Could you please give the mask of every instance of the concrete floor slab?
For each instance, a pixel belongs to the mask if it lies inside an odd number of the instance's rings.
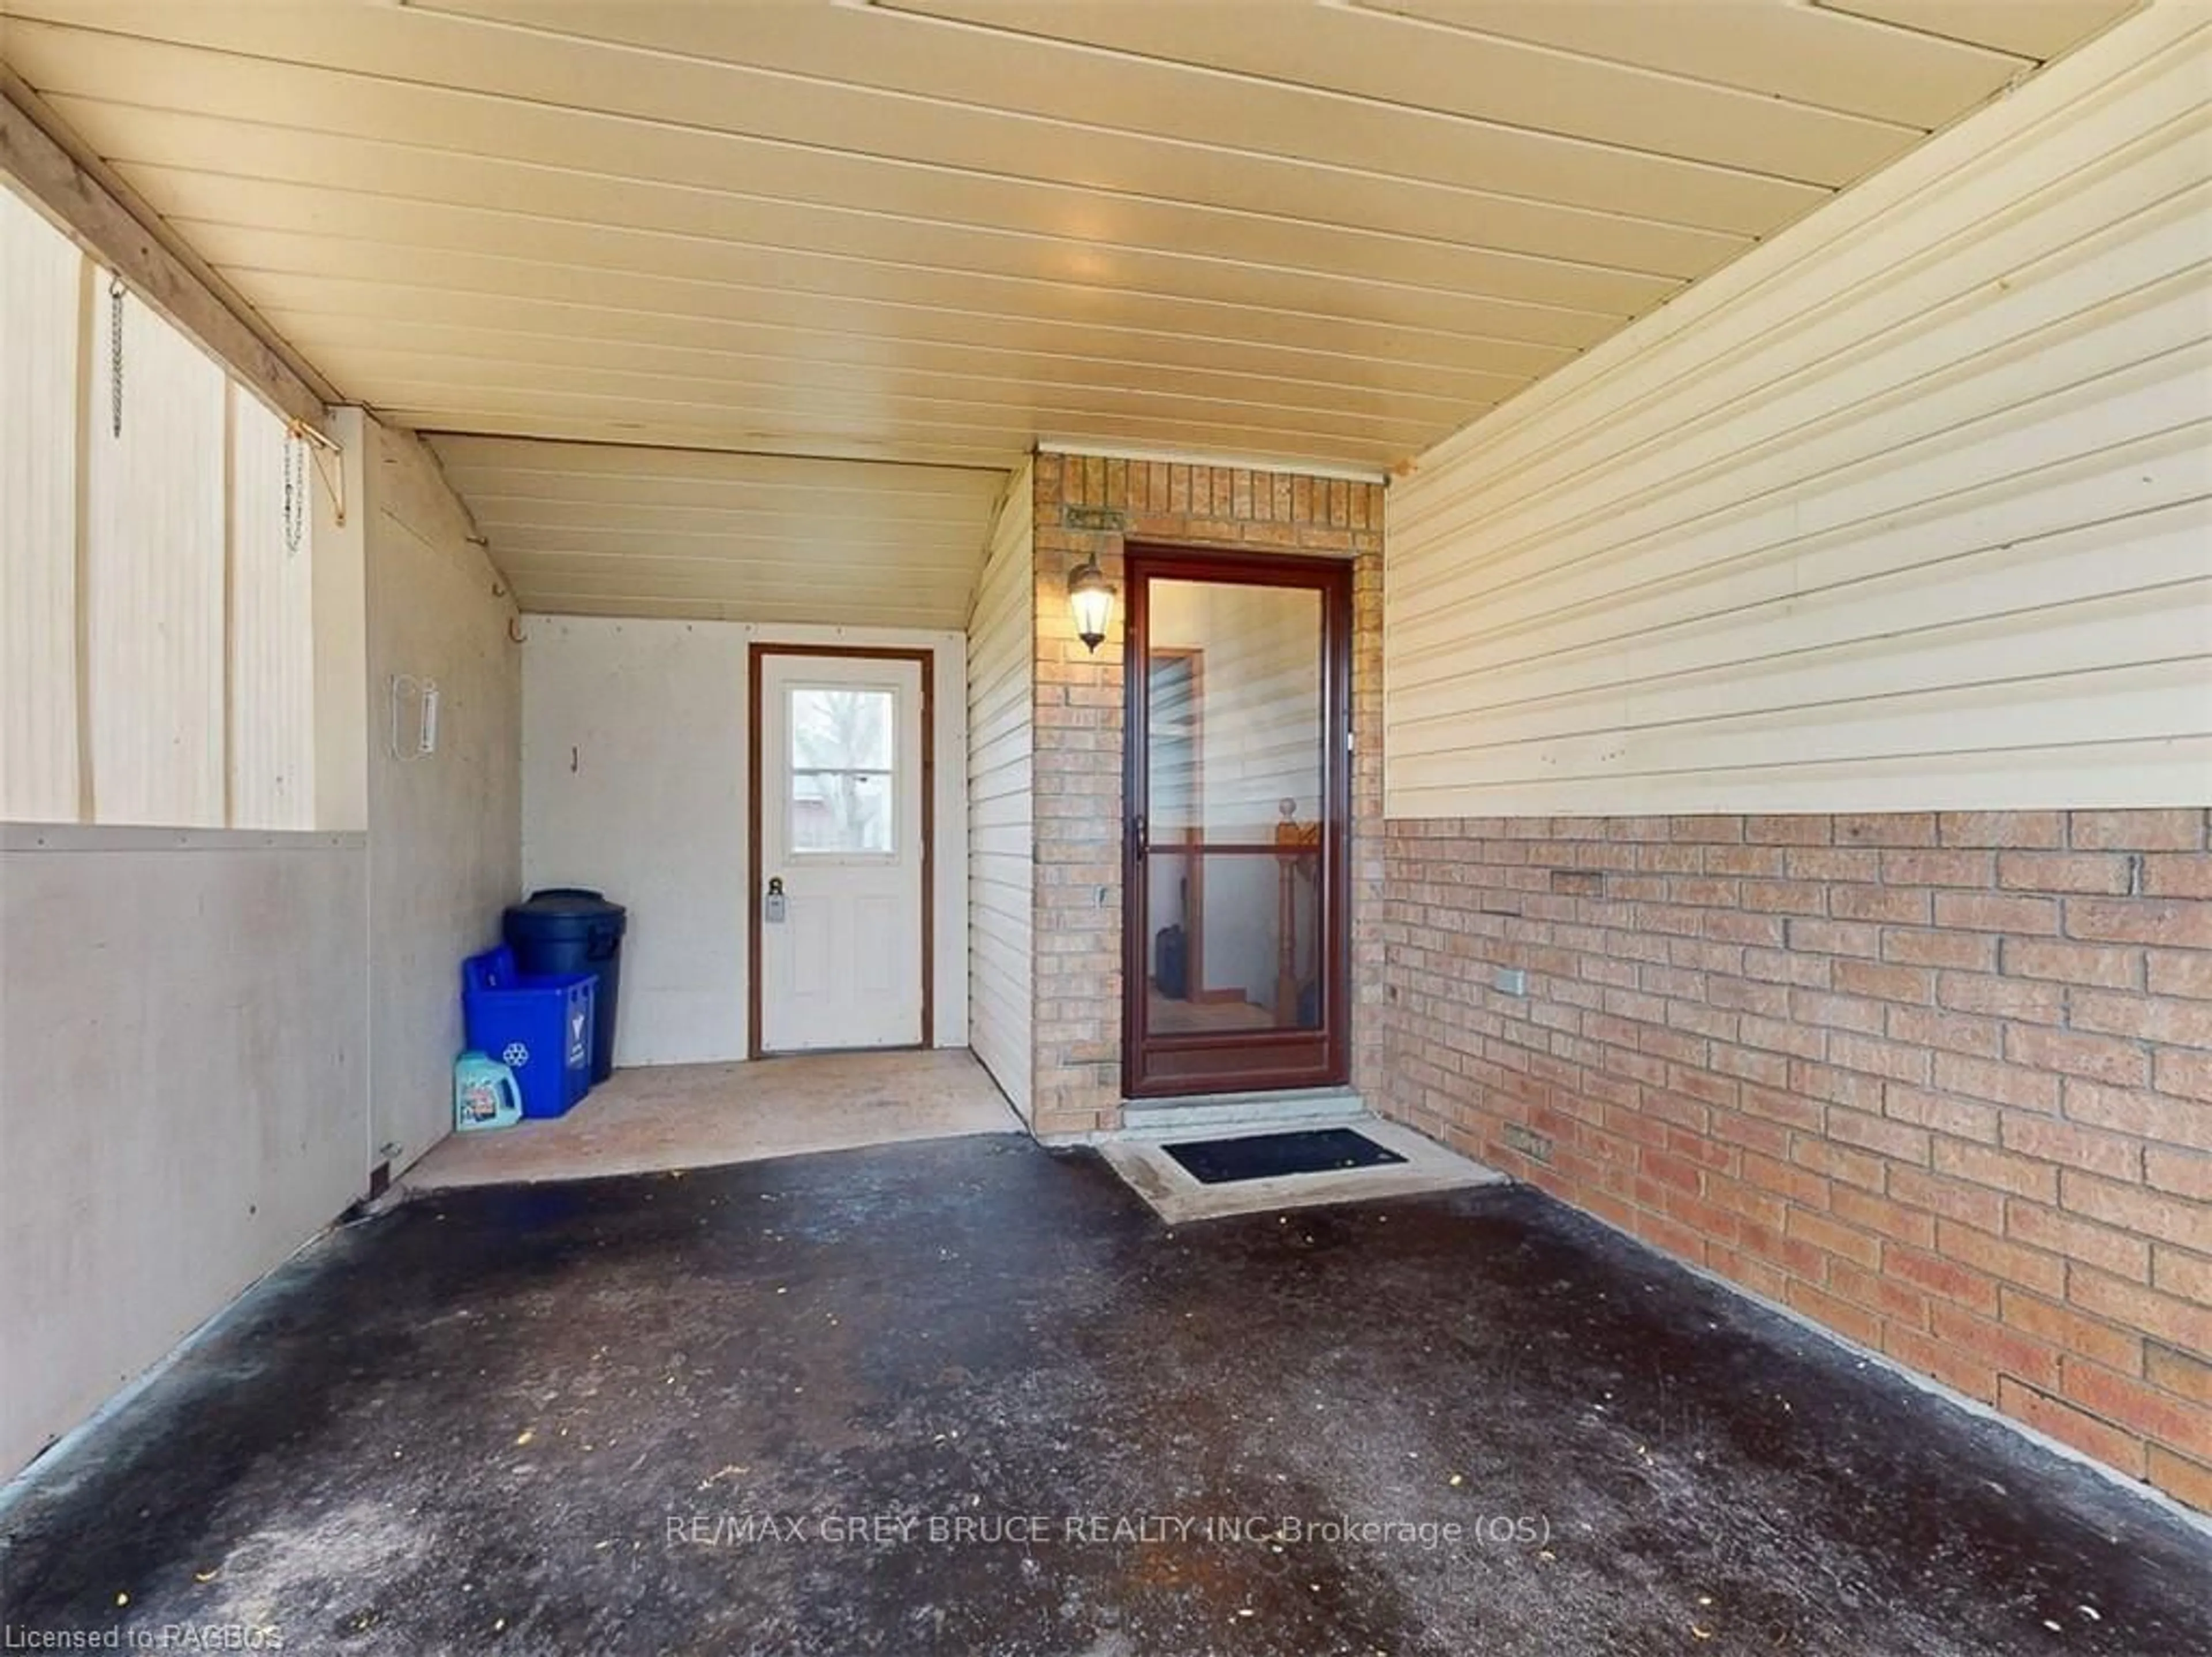
[[[221,1325],[0,1514],[0,1623],[15,1630],[278,1629],[285,1653],[753,1654],[760,1657],[1648,1657],[1656,1653],[1911,1657],[2197,1657],[2212,1649],[2212,1539],[2169,1514],[1520,1187],[1492,1187],[1166,1227],[1091,1153],[1000,1135],[772,1161],[686,1174],[437,1192],[331,1235],[246,1298]]]
[[[965,1050],[803,1055],[750,1063],[622,1069],[561,1118],[526,1121],[509,1129],[449,1136],[404,1174],[404,1185],[416,1190],[581,1178],[709,1167],[787,1155],[939,1137],[1024,1131],[1023,1126],[983,1067]]]

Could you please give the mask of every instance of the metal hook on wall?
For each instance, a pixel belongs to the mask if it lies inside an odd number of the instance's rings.
[[[507,619],[507,633],[511,642],[519,644],[526,643],[528,637],[523,632],[518,618],[511,616]]]

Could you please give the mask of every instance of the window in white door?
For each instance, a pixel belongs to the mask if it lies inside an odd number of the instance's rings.
[[[754,1049],[762,1053],[919,1044],[929,1040],[927,975],[930,819],[923,787],[929,774],[927,673],[921,661],[878,655],[840,655],[756,646],[757,774],[755,954],[758,1002]]]
[[[896,695],[890,691],[795,684],[787,689],[787,722],[791,744],[788,847],[794,857],[881,857],[896,856],[899,845],[896,755]]]

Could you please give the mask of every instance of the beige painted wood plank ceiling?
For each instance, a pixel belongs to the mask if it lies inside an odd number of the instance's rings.
[[[430,436],[527,607],[611,613],[960,624],[1002,477],[1037,442],[1381,471],[1399,466],[2131,9],[2124,0],[0,0],[0,53],[33,113],[206,263],[262,326],[342,395]]]

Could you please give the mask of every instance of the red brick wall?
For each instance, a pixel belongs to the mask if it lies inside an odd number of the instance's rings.
[[[1382,485],[1269,471],[1042,454],[1035,466],[1036,629],[1034,818],[1036,840],[1033,1129],[1044,1136],[1109,1130],[1121,1125],[1121,883],[1123,682],[1120,603],[1109,637],[1094,655],[1074,635],[1066,598],[1066,575],[1089,552],[1121,589],[1123,536],[1160,544],[1337,557],[1354,563],[1353,968],[1356,1000],[1380,996]],[[1381,1050],[1376,1023],[1354,1006],[1353,1085],[1370,1087]],[[1069,528],[1068,509],[1106,509],[1121,515],[1120,529]]]
[[[2173,811],[1398,821],[1388,825],[1383,911],[1383,1106],[1395,1116],[2201,1508],[2212,1510],[2212,869],[2203,810]],[[1528,972],[1525,996],[1494,988],[1498,968]]]

